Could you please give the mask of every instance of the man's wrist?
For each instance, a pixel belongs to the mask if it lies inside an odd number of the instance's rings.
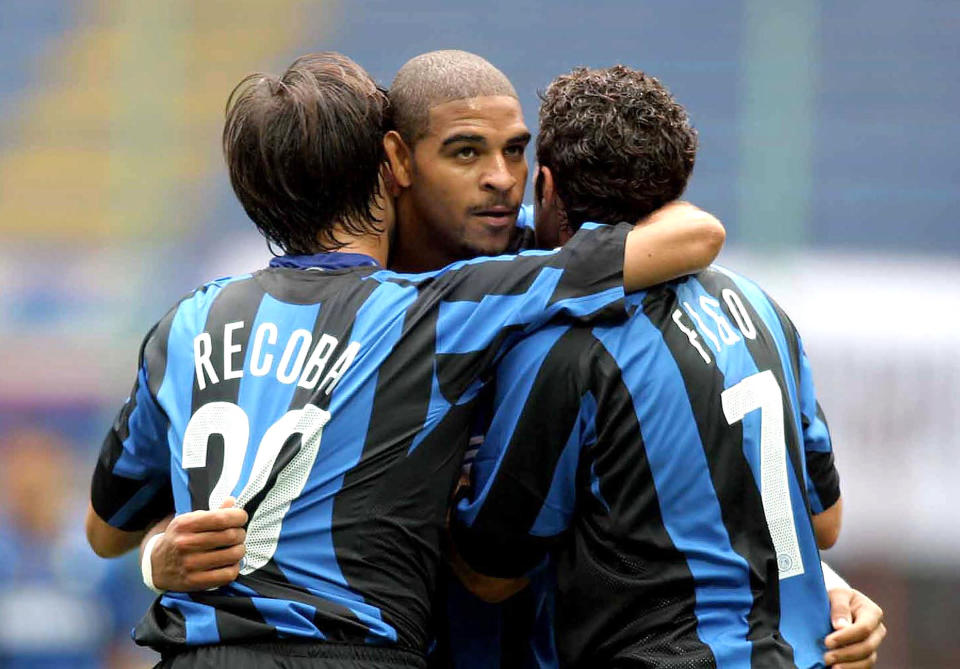
[[[144,548],[141,563],[141,572],[143,581],[147,588],[157,594],[163,594],[165,591],[156,587],[153,577],[152,560],[152,553],[158,541],[164,534],[162,531],[150,537]]]
[[[825,562],[821,562],[825,588],[828,591],[836,589],[851,589],[850,585]]]

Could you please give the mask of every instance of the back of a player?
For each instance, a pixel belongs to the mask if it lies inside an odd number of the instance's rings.
[[[454,532],[459,551],[480,574],[515,579],[537,566],[548,551],[557,584],[553,634],[560,667],[623,667],[760,669],[821,666],[822,640],[830,631],[829,610],[811,517],[836,503],[840,493],[826,424],[816,402],[809,366],[796,331],[778,307],[756,285],[724,269],[712,269],[626,298],[634,311],[627,323],[589,328],[553,326],[521,342],[505,356],[498,370],[494,395],[495,413],[471,471],[473,490],[459,505]]]
[[[308,652],[328,660],[350,659],[372,668],[381,660],[403,666],[422,666],[447,508],[470,432],[475,400],[504,340],[511,332],[536,330],[554,316],[588,320],[623,317],[622,259],[629,226],[593,226],[561,250],[459,262],[434,272],[403,276],[380,268],[372,258],[361,254],[329,253],[275,258],[268,269],[207,284],[182,300],[150,330],[143,344],[136,384],[105,441],[94,477],[91,502],[98,517],[122,531],[140,531],[165,514],[217,508],[228,495],[249,514],[244,562],[237,581],[212,591],[163,593],[137,628],[135,640],[171,655],[238,645],[298,640],[281,648],[286,653]]]
[[[623,660],[623,666],[772,668],[822,666],[822,640],[830,630],[828,605],[807,494],[818,495],[806,472],[803,413],[805,361],[796,332],[784,314],[755,284],[727,270],[713,269],[635,297],[636,313],[625,326],[593,328],[598,358],[596,441],[592,454],[597,504],[588,504],[575,533],[574,548],[560,559],[560,597],[597,603],[600,626],[582,639],[584,647]],[[559,630],[565,616],[589,617],[589,611],[560,611]],[[589,586],[602,592],[587,595]]]

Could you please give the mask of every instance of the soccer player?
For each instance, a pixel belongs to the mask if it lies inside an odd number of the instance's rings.
[[[633,316],[625,323],[585,327],[555,324],[518,343],[502,360],[495,379],[495,414],[472,469],[472,493],[459,504],[453,539],[465,561],[478,572],[500,578],[523,577],[551,554],[549,573],[556,582],[555,644],[562,667],[820,667],[838,660],[820,645],[832,627],[818,551],[835,543],[840,523],[840,492],[826,423],[815,397],[810,369],[800,338],[786,315],[755,283],[727,269],[714,268],[627,297]],[[586,221],[633,220],[682,195],[694,163],[697,139],[684,110],[656,79],[622,66],[601,70],[578,69],[553,81],[543,97],[537,146],[537,238],[563,244]]]
[[[517,226],[491,225],[506,214],[517,211],[528,171],[522,150],[530,139],[514,89],[505,75],[481,57],[461,51],[436,51],[417,56],[402,66],[389,89],[396,129],[386,136],[387,151],[397,183],[398,234],[390,265],[407,270],[428,270],[455,260],[531,245],[532,208],[522,207]],[[501,661],[510,666],[552,666],[551,649],[544,647],[543,593],[550,588],[542,573],[536,575],[533,586],[500,607],[489,606],[463,593],[455,582],[451,584],[450,600],[437,615],[439,627],[451,626],[453,663],[460,669],[498,665]],[[831,594],[835,621],[849,616],[848,606],[853,605],[858,616],[854,628],[830,641],[853,646],[845,651],[850,658],[868,657],[882,638],[881,609],[850,588],[835,588]],[[557,235],[541,227],[540,247],[555,247]],[[473,441],[481,441],[486,425],[479,425]],[[580,156],[587,165],[596,161],[587,154]],[[870,644],[857,645],[869,636]]]
[[[396,192],[400,232],[391,255],[391,268],[434,269],[445,263],[482,254],[495,253],[530,242],[531,208],[523,207],[516,227],[496,226],[502,213],[516,212],[528,170],[520,148],[529,138],[513,88],[502,73],[481,57],[460,51],[442,51],[420,55],[401,67],[390,91],[397,132],[387,135],[387,146],[399,183]],[[528,588],[505,607],[489,606],[459,591],[452,594],[449,612],[442,602],[436,615],[442,628],[448,621],[454,629],[454,661],[459,668],[498,666],[502,656],[505,666],[552,666],[551,650],[542,646],[544,636],[530,633],[550,618],[537,615],[536,606],[541,605]],[[195,589],[230,582],[230,573],[208,566],[218,546],[216,528],[243,525],[242,511],[204,511],[180,516],[156,545],[152,560],[155,582],[173,590]],[[847,645],[850,658],[870,656],[882,637],[881,612],[875,604],[856,591],[838,587],[831,591],[834,619],[853,617],[853,624],[833,640]],[[475,431],[482,436],[485,424]]]
[[[245,551],[237,580],[213,591],[165,593],[135,629],[136,640],[164,653],[164,666],[423,667],[430,609],[449,497],[458,475],[475,401],[506,340],[531,333],[556,317],[586,322],[624,318],[624,294],[708,265],[720,250],[723,229],[712,217],[688,205],[669,206],[641,226],[588,226],[562,250],[462,262],[419,275],[384,271],[394,227],[393,201],[383,195],[383,132],[388,110],[384,94],[358,65],[336,53],[300,57],[281,77],[254,75],[241,82],[229,100],[223,142],[232,185],[246,211],[263,234],[285,252],[262,271],[209,282],[181,300],[146,334],[133,390],[105,440],[93,479],[86,531],[91,545],[100,556],[116,556],[137,545],[152,522],[168,513],[215,509],[235,497],[237,509],[221,509],[219,517],[247,514],[247,530],[209,528],[213,545],[232,546],[215,558],[230,571]]]

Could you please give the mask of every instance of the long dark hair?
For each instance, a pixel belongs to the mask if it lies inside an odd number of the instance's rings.
[[[222,141],[231,184],[244,209],[268,241],[279,246],[285,253],[304,254],[336,249],[345,243],[335,237],[335,223],[349,236],[381,231],[370,205],[379,193],[379,171],[385,157],[382,140],[389,108],[385,93],[357,63],[334,51],[301,56],[280,77],[260,73],[247,76],[235,87],[227,102],[225,124]]]

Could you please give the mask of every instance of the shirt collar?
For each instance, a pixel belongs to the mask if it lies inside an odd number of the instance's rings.
[[[270,267],[278,267],[300,269],[315,269],[334,270],[365,266],[381,267],[379,263],[373,258],[365,254],[341,252],[326,252],[309,255],[286,255],[275,257],[269,261]]]

